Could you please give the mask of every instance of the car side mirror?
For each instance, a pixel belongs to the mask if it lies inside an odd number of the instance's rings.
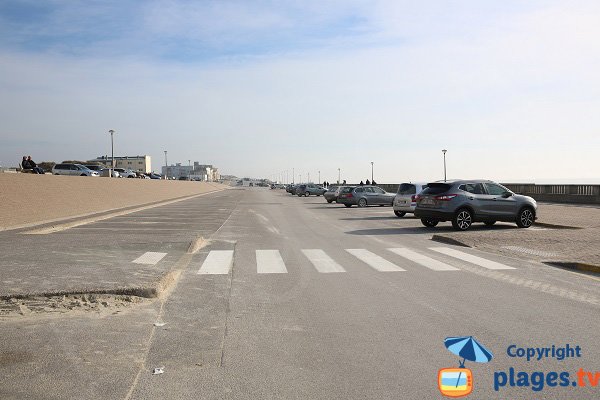
[[[508,198],[512,196],[514,194],[510,192],[504,192],[502,195],[503,198]]]

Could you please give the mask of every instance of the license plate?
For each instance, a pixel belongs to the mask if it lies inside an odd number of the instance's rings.
[[[433,205],[434,203],[435,202],[431,199],[423,199],[421,202],[422,205]]]

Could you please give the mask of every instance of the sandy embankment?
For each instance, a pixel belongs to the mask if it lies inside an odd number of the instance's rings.
[[[228,186],[215,183],[130,179],[114,179],[99,177],[85,177],[0,173],[0,230],[92,214],[100,212],[141,205],[223,189]]]

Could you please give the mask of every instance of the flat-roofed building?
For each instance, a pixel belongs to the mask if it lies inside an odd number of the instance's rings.
[[[115,168],[119,168],[130,169],[135,171],[139,171],[144,173],[148,173],[152,172],[151,161],[151,157],[147,155],[141,156],[126,156],[114,157],[115,163]],[[93,160],[89,160],[89,162],[100,163],[109,167],[110,167],[112,159],[110,156],[100,156]]]

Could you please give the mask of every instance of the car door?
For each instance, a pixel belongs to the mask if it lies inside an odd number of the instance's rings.
[[[482,183],[470,182],[464,184],[459,187],[466,192],[467,202],[471,207],[474,211],[475,216],[482,218],[490,218],[488,202],[491,197],[486,192],[484,187]]]
[[[389,205],[392,203],[392,199],[389,195],[388,196],[384,190],[378,187],[374,187],[372,188],[376,195],[378,200],[378,204],[385,205]]]
[[[378,195],[374,190],[372,187],[365,187],[364,190],[365,197],[367,200],[367,204],[371,205],[375,205],[380,204],[380,200]]]
[[[517,202],[515,198],[509,190],[498,184],[492,183],[485,183],[485,187],[491,198],[489,201],[490,213],[497,216],[502,219],[510,219],[517,216]],[[505,196],[506,193],[511,193],[511,196]]]

